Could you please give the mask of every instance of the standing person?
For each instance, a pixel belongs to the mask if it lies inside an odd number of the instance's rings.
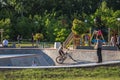
[[[32,47],[34,47],[34,34],[32,32],[32,38],[31,39],[32,43]]]
[[[18,35],[17,37],[18,45],[20,42],[20,35]]]
[[[3,47],[8,47],[8,43],[9,43],[7,39],[4,39],[2,43]]]
[[[63,44],[61,44],[58,49],[59,55],[63,57],[65,54],[63,50]]]
[[[98,63],[101,63],[102,61],[102,52],[101,54],[102,50],[102,41],[100,37],[101,36],[97,36],[97,41],[95,47],[96,45],[97,49],[96,47],[97,51]]]
[[[117,33],[116,36],[117,40],[116,45],[118,48],[119,50],[120,48],[120,35],[119,37]]]
[[[115,46],[115,38],[113,34],[111,37],[110,44],[113,46]]]
[[[18,45],[18,47],[20,47],[20,43],[22,39],[22,38],[19,34],[17,37]]]
[[[32,66],[37,66],[37,65],[35,61],[32,61]]]

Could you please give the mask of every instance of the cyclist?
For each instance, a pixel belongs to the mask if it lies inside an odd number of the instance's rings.
[[[59,55],[63,57],[64,57],[65,54],[63,50],[63,46],[62,43],[58,49]]]

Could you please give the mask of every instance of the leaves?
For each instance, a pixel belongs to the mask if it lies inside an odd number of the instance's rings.
[[[96,16],[101,15],[101,18],[104,24],[105,22],[106,26],[116,30],[119,24],[118,23],[116,19],[120,17],[120,13],[119,6],[120,1],[116,0],[117,1],[109,0],[103,0],[105,1],[97,0],[55,0],[13,0],[1,0],[0,3],[0,28],[4,28],[5,32],[4,36],[9,36],[10,39],[15,40],[17,35],[17,34],[21,34],[23,37],[24,38],[29,39],[31,33],[43,33],[45,41],[64,41],[67,36],[71,31],[72,23],[75,18],[82,21],[83,23],[84,28],[82,27],[78,27],[80,24],[77,25],[75,24],[76,28],[73,28],[73,29],[78,31],[79,32],[75,34],[80,34],[86,32],[83,30],[88,30],[88,27],[94,27],[94,21],[93,21]],[[86,20],[89,22],[85,23],[84,24],[84,20]],[[10,21],[6,21],[7,18]],[[60,34],[63,32],[65,34]]]
[[[34,40],[42,40],[44,38],[43,34],[39,33],[36,33],[34,37]]]
[[[81,35],[82,34],[86,31],[86,27],[85,27],[83,22],[81,20],[75,19],[74,18],[73,23],[72,30],[74,34]]]
[[[27,69],[11,70],[13,69],[8,70],[4,69],[6,70],[2,69],[0,72],[0,76],[2,80],[10,79],[11,80],[22,80],[20,79],[25,80],[35,80],[33,79],[38,80],[42,79],[45,80],[74,80],[72,79],[77,80],[112,80],[116,79],[114,80],[119,80],[120,76],[118,75],[120,75],[120,71],[119,66],[108,66],[100,67],[101,66],[97,67],[83,68],[54,68],[50,69],[52,68],[46,69]]]

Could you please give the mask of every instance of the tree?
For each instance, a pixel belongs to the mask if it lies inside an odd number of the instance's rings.
[[[32,31],[31,27],[33,26],[31,22],[28,18],[24,17],[19,17],[17,20],[17,25],[16,23],[15,29],[16,35],[15,36],[19,34],[23,36],[23,38],[28,39],[31,35]],[[26,32],[26,30],[27,30],[27,31]]]
[[[88,15],[92,15],[91,19],[88,19],[91,25],[89,26],[93,26],[93,20],[96,16],[101,15],[101,19],[106,25],[107,26],[114,29],[113,27],[114,25],[116,30],[118,28],[115,26],[118,26],[116,22],[116,18],[120,16],[115,16],[115,15],[119,15],[119,11],[117,13],[116,11],[119,10],[119,6],[120,2],[119,0],[97,0],[1,0],[0,3],[0,21],[3,20],[3,23],[1,24],[5,24],[5,19],[9,19],[10,23],[11,24],[7,25],[7,31],[5,28],[5,35],[9,35],[9,37],[11,40],[15,40],[18,33],[21,33],[26,38],[30,38],[30,33],[31,35],[32,31],[35,33],[43,33],[44,36],[46,41],[50,41],[63,40],[62,38],[63,36],[65,40],[66,35],[68,35],[70,31],[72,25],[72,21],[76,18],[83,21],[86,19],[84,18],[83,17],[83,13],[87,14]],[[66,24],[64,25],[63,26],[60,22],[62,21],[66,21]],[[68,34],[66,34],[60,35],[61,32],[66,33]],[[38,24],[34,24],[37,20]],[[63,18],[59,19],[62,15]],[[104,1],[106,1],[106,3],[103,4]],[[55,33],[51,35],[50,33]],[[26,30],[26,29],[28,29],[27,33]],[[102,1],[102,5],[101,7],[101,3]],[[115,14],[114,13],[115,11]]]
[[[34,40],[36,40],[36,46],[38,47],[40,40],[42,40],[44,37],[42,33],[36,33],[34,37]]]
[[[79,35],[83,34],[86,30],[86,27],[84,26],[84,22],[80,21],[82,20],[74,19],[73,22],[72,31],[75,35]]]
[[[10,39],[10,23],[11,25],[10,20],[9,18],[4,19],[6,20],[1,19],[3,20],[0,20],[0,29],[3,29],[4,31],[4,38],[9,39]]]
[[[108,7],[107,8],[107,3],[104,1],[103,1],[100,6],[96,11],[91,17],[93,19],[95,19],[95,27],[94,28],[98,29],[96,30],[101,29],[104,37],[107,42],[108,38],[107,40],[108,35],[107,37],[108,33],[108,29],[106,28],[111,28],[112,31],[114,31],[114,33],[118,31],[117,29],[118,29],[117,25],[116,21],[117,23],[117,17],[119,17],[120,15],[119,14],[120,12],[119,11],[115,11],[111,9]]]
[[[54,25],[54,31],[55,41],[62,42],[64,42],[66,38],[69,34],[71,30],[69,29],[72,29],[68,26],[70,26],[68,22],[67,17],[64,15],[61,16],[60,15]]]

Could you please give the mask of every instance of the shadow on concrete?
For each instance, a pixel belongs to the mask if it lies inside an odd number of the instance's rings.
[[[29,52],[26,50],[21,51],[23,50],[15,50],[17,49],[13,50],[10,50],[6,49],[9,51],[3,51],[3,54],[1,51],[0,62],[0,66],[54,66],[55,64],[55,63],[52,58],[45,53],[41,50],[29,51]],[[36,65],[33,65],[33,61],[34,63]],[[10,53],[11,52],[13,53]]]
[[[78,65],[83,64],[94,63],[96,62],[87,61],[77,60],[72,63],[70,63],[68,62],[69,63],[66,62],[61,65],[76,65],[80,64]]]

